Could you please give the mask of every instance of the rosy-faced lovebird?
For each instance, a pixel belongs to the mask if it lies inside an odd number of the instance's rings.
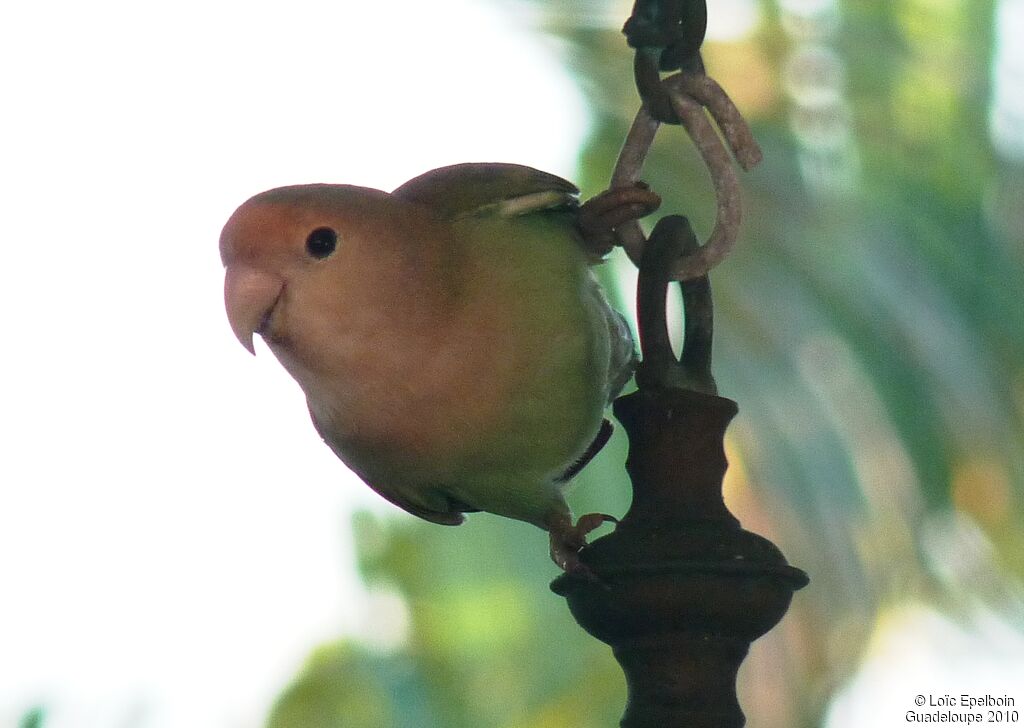
[[[359,186],[320,184],[280,187],[254,196],[239,207],[225,225],[220,240],[227,314],[233,333],[251,353],[257,333],[303,389],[316,430],[335,454],[376,492],[412,514],[440,524],[459,525],[465,512],[484,511],[532,523],[550,532],[552,557],[565,570],[580,568],[576,555],[601,515],[584,516],[575,526],[563,496],[564,484],[598,451],[611,431],[603,410],[631,377],[635,348],[626,322],[609,304],[588,268],[596,261],[581,226],[576,187],[561,178],[524,166],[500,164],[466,164],[432,170],[389,193]]]

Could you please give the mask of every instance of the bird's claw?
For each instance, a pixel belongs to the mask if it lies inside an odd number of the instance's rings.
[[[579,226],[588,247],[593,254],[603,257],[612,250],[617,241],[614,229],[627,222],[641,218],[655,211],[661,205],[661,198],[644,183],[638,181],[632,185],[606,190],[587,201],[579,208]]]
[[[569,518],[560,519],[550,526],[550,551],[552,559],[565,573],[598,583],[598,578],[590,568],[580,560],[579,553],[587,543],[585,536],[606,522],[618,523],[618,519],[606,514],[592,513],[581,516],[574,525]]]
[[[585,544],[585,536],[596,529],[604,523],[608,522],[618,524],[619,520],[615,517],[608,514],[598,513],[591,513],[581,516],[577,521],[574,530],[577,531],[582,542],[581,547]]]

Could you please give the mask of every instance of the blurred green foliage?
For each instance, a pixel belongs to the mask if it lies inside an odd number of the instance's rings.
[[[717,310],[715,370],[722,394],[738,401],[742,410],[731,430],[727,499],[746,527],[771,537],[813,579],[780,627],[756,644],[741,674],[741,696],[752,728],[818,726],[831,695],[852,675],[880,612],[906,599],[925,600],[955,615],[964,604],[979,601],[1024,629],[1018,580],[1024,575],[1024,304],[1024,234],[1018,224],[1024,166],[996,153],[989,138],[994,3],[987,0],[878,0],[858,3],[752,3],[762,19],[748,34],[704,46],[707,66],[749,118],[766,153],[763,165],[745,178],[746,216],[738,253],[713,275]],[[274,707],[267,728],[366,726],[521,728],[616,726],[625,699],[622,678],[607,648],[584,635],[545,584],[555,575],[541,531],[483,514],[452,530],[404,518],[384,521],[365,516],[355,522],[366,581],[399,594],[407,608],[406,640],[386,648],[341,642],[320,648]],[[586,197],[603,189],[636,103],[625,41],[604,18],[627,5],[594,3],[585,18],[571,0],[532,5],[546,21],[544,31],[563,40],[566,58],[593,102],[595,125],[582,155],[579,181]],[[665,129],[643,176],[665,199],[662,213],[684,212],[705,232],[713,221],[714,201],[705,173],[677,129]],[[576,511],[624,512],[630,501],[622,465],[626,445],[621,434],[577,480],[571,503]],[[986,546],[951,567],[947,556],[979,542]],[[802,17],[792,7],[818,8]]]
[[[21,718],[19,724],[19,728],[40,728],[44,725],[44,721],[46,713],[44,709],[40,707],[34,707],[24,714]]]

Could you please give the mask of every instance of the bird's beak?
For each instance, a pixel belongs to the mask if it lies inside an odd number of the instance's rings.
[[[228,266],[225,275],[225,305],[228,319],[232,330],[238,340],[250,353],[255,354],[253,342],[253,333],[262,333],[283,290],[284,282],[276,276],[249,266]]]

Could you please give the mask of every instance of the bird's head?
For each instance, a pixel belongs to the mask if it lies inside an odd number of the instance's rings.
[[[408,272],[417,249],[422,249],[423,226],[431,223],[417,218],[418,211],[382,191],[346,185],[315,184],[277,188],[258,194],[241,205],[227,221],[220,238],[220,252],[225,268],[225,306],[232,331],[245,348],[254,354],[253,335],[258,333],[271,343],[287,348],[300,332],[304,338],[330,335],[355,310],[374,308],[368,305],[399,285],[398,277]]]

